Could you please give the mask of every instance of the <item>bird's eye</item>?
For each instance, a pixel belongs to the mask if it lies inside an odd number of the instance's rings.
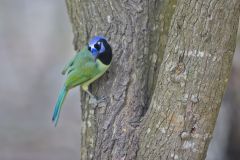
[[[99,42],[95,44],[94,43],[94,47],[99,51],[101,49],[101,45],[100,44],[102,43]]]

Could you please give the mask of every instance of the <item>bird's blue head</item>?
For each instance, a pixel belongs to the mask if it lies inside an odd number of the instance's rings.
[[[105,37],[99,36],[95,36],[89,41],[88,45],[88,49],[92,54],[96,61],[96,59],[98,59],[103,63],[107,65],[111,63],[112,57],[112,51],[111,47],[108,43]]]

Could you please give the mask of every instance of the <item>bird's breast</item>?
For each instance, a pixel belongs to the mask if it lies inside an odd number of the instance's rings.
[[[82,84],[82,88],[83,87],[87,88],[90,84],[99,78],[106,72],[110,65],[111,64],[107,65],[103,64],[100,60],[96,60],[98,72],[95,76],[86,82]]]

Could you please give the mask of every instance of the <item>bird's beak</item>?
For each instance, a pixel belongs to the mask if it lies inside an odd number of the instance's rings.
[[[91,51],[92,53],[96,54],[97,53],[97,49],[93,47],[92,46]]]
[[[96,48],[91,48],[91,49],[92,54],[93,52],[95,63],[98,56],[98,52]]]

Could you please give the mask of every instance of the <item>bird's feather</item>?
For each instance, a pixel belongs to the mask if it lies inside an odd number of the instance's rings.
[[[62,73],[64,76],[66,72],[73,64],[74,60],[77,55],[77,53],[64,67],[61,73]]]
[[[54,122],[55,126],[57,125],[60,113],[61,108],[67,93],[67,90],[65,85],[64,85],[59,94],[56,105],[55,105],[53,114],[52,121]]]
[[[63,87],[59,94],[58,98],[53,114],[52,120],[55,124],[56,127],[60,115],[60,111],[65,98],[68,91],[72,88],[76,86],[81,85],[83,89],[83,90],[88,91],[88,86],[102,75],[103,75],[110,65],[110,63],[107,64],[107,65],[103,63],[99,60],[95,60],[94,56],[92,54],[88,49],[86,45],[81,51],[77,53],[73,59],[69,61],[69,62],[64,68],[62,72],[62,74],[63,74],[67,73],[67,77]]]
[[[81,52],[77,53],[73,60],[70,61],[65,67],[63,71],[64,74],[67,73],[67,77],[63,87],[59,94],[57,102],[54,109],[52,120],[55,124],[56,127],[59,117],[61,108],[67,93],[69,89],[70,89],[78,85],[80,85],[88,81],[94,77],[100,72],[94,59],[90,52],[88,51],[86,47],[84,47]]]
[[[90,52],[85,48],[83,48],[83,50],[79,53],[78,53],[73,62],[72,66],[68,68],[67,73],[68,73],[67,78],[65,82],[67,89],[70,89],[87,81],[91,79],[99,73],[100,71],[97,64],[94,59]]]

